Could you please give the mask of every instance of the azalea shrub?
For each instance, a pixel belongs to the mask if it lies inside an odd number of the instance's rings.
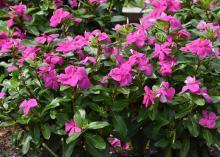
[[[0,126],[6,127],[15,125],[17,129],[13,134],[14,144],[20,148],[24,154],[30,154],[48,153],[53,157],[88,156],[100,157],[133,155],[138,156],[152,155],[169,157],[173,156],[190,157],[211,156],[220,150],[220,61],[219,57],[220,35],[220,2],[213,0],[145,0],[145,7],[147,11],[140,20],[140,23],[113,23],[125,19],[120,14],[124,1],[102,0],[86,0],[82,1],[72,0],[65,1],[59,0],[53,0],[31,1],[26,0],[22,1],[0,1],[0,56],[1,60],[0,91]]]

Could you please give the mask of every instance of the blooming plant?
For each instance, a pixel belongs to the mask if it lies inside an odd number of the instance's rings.
[[[24,154],[38,154],[43,149],[49,152],[53,157],[88,156],[100,157],[133,155],[139,156],[164,154],[165,157],[178,156],[182,157],[211,156],[213,151],[220,151],[220,137],[219,133],[220,121],[220,61],[219,57],[220,35],[220,2],[215,0],[146,0],[145,5],[150,11],[143,15],[139,24],[133,23],[115,24],[114,22],[124,20],[123,16],[115,14],[122,13],[120,9],[124,1],[104,0],[67,0],[43,0],[39,2],[25,0],[21,2],[0,1],[0,72],[0,126],[6,127],[14,125],[18,128],[13,136],[16,145],[20,147]]]

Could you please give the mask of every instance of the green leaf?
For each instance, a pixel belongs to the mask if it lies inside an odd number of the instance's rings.
[[[157,147],[164,148],[168,146],[169,142],[167,139],[161,139],[155,143],[156,148]]]
[[[110,156],[109,153],[109,147],[105,147],[107,148],[104,150],[98,149],[93,146],[91,142],[90,144],[90,142],[86,140],[86,149],[92,156],[97,157],[109,157]]]
[[[121,136],[121,137],[125,138],[127,135],[127,130],[128,132],[127,127],[122,117],[117,114],[113,113],[113,127],[114,127],[116,131],[118,131]]]
[[[60,104],[61,99],[60,98],[56,98],[52,100],[51,103],[44,108],[43,112],[47,111],[47,110],[55,108],[59,106]]]
[[[80,132],[75,132],[75,133],[68,137],[66,141],[67,145],[68,144],[76,140],[81,134]]]
[[[32,139],[32,137],[28,135],[29,136],[27,136],[23,139],[22,146],[22,152],[23,154],[27,154],[27,153],[29,150],[30,146],[30,142]]]
[[[189,118],[186,125],[190,133],[193,137],[198,137],[199,135],[199,126],[197,122],[194,118],[195,117],[189,116]]]
[[[112,111],[121,111],[126,107],[128,106],[128,100],[119,100],[114,102],[112,107]]]
[[[32,26],[28,26],[28,30],[33,34],[36,36],[39,36],[40,33],[39,32],[37,28],[38,27]]]
[[[213,137],[213,136],[211,132],[209,131],[211,130],[205,129],[202,131],[202,135],[203,137],[206,141],[209,146],[212,144],[213,144],[213,140],[214,142]]]
[[[182,148],[180,150],[180,157],[187,157],[188,151],[189,153],[190,146],[190,142],[189,138],[184,138],[182,144]]]
[[[41,130],[44,138],[48,140],[49,138],[50,140],[51,132],[49,124],[45,123],[47,124],[42,125]]]
[[[156,119],[158,111],[157,112],[157,108],[152,105],[151,105],[148,110],[149,110],[149,118],[153,121]]]
[[[179,119],[184,117],[188,114],[191,113],[192,109],[192,105],[190,104],[185,104],[188,105],[181,110],[175,115],[175,119]]]
[[[20,42],[20,43],[25,46],[40,46],[41,44],[31,40],[25,39]]]
[[[4,21],[0,21],[0,30],[3,32],[8,32],[8,30],[7,23]]]
[[[86,113],[84,109],[80,109],[75,113],[74,118],[74,120],[79,127],[82,128],[86,125],[87,125],[88,122],[87,121],[85,118]]]
[[[100,129],[105,127],[109,125],[109,123],[107,122],[95,121],[97,122],[93,122],[89,123],[88,128],[89,129]]]
[[[64,153],[64,157],[71,157],[76,143],[74,142],[72,143],[71,143],[67,145],[66,144],[65,151],[62,153]]]
[[[199,106],[204,106],[205,104],[205,100],[202,98],[198,98],[194,100],[195,104]]]
[[[95,135],[88,133],[86,134],[85,135],[85,136],[87,143],[91,143],[95,148],[100,149],[105,149],[106,148],[106,144],[102,137],[98,135]]]
[[[111,22],[117,22],[126,21],[126,17],[125,16],[117,15],[118,16],[114,16],[111,18]]]

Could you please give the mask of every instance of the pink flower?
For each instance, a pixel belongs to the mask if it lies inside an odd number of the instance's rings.
[[[46,42],[49,44],[53,41],[59,37],[59,34],[55,34],[47,35],[43,34],[42,36],[38,37],[37,36],[34,40],[39,43],[44,44]]]
[[[98,41],[107,41],[109,44],[111,41],[109,37],[106,33],[101,33],[98,38]]]
[[[84,67],[75,67],[71,65],[65,68],[65,74],[60,74],[59,79],[59,83],[60,81],[62,85],[70,85],[68,86],[76,87],[78,84],[81,89],[86,89],[90,87],[91,85],[90,81],[86,73],[86,71]]]
[[[132,81],[132,76],[131,72],[132,68],[130,64],[126,63],[124,63],[118,67],[111,70],[109,74],[110,77],[116,81],[118,81],[120,84],[120,86],[125,86],[129,85]]]
[[[177,62],[175,58],[169,56],[165,56],[165,58],[163,60],[159,61],[159,63],[161,66],[160,70],[160,74],[163,76],[171,76],[172,72],[172,67],[178,64],[177,63]]]
[[[115,31],[117,32],[121,31],[120,30],[123,26],[119,24],[116,24],[114,28]]]
[[[162,82],[162,87],[160,88],[156,91],[156,95],[159,96],[160,101],[163,103],[167,102],[172,100],[175,94],[175,89],[173,87],[169,87],[169,83],[167,82]]]
[[[189,39],[191,35],[188,31],[184,30],[181,30],[177,32],[177,35],[181,36],[182,38]]]
[[[121,147],[125,150],[128,150],[129,148],[129,144],[128,143],[122,144],[120,140],[116,138],[112,138],[110,142],[112,147],[115,147],[113,148],[117,147]]]
[[[63,10],[63,8],[59,8],[61,9],[57,9],[54,14],[51,18],[50,21],[50,25],[51,27],[55,27],[62,22],[63,19],[71,18],[69,17],[71,16],[69,12]]]
[[[145,93],[143,101],[143,104],[145,104],[145,107],[148,108],[150,104],[154,104],[155,102],[154,103],[155,95],[151,89],[147,86],[144,87]]]
[[[180,21],[174,17],[166,14],[164,13],[163,12],[160,18],[162,21],[165,21],[170,23],[170,28],[173,29],[181,29],[182,27],[182,25]]]
[[[24,61],[27,59],[34,60],[36,58],[37,54],[36,53],[42,48],[38,47],[33,47],[29,46],[31,47],[26,47],[24,51],[22,53],[22,58],[17,61],[20,63],[20,66],[23,66]]]
[[[7,71],[10,72],[18,70],[19,69],[15,66],[11,65],[7,67]]]
[[[76,49],[76,47],[73,43],[73,39],[71,38],[67,38],[67,41],[61,42],[57,44],[58,48],[57,46],[56,51],[60,51],[64,53],[65,54],[70,52],[71,51],[75,51]]]
[[[172,44],[172,42],[166,42],[160,45],[156,43],[155,45],[155,49],[152,55],[153,58],[159,58],[159,60],[164,60],[165,56],[171,53],[172,53],[172,49],[170,48],[169,48]]]
[[[201,95],[202,95],[206,101],[208,103],[212,103],[213,101],[213,100],[208,94],[207,95],[208,91],[206,87],[202,87],[204,88],[201,88],[199,92],[196,94]]]
[[[185,84],[187,85],[183,86],[183,87],[180,93],[178,94],[181,94],[187,91],[188,90],[192,93],[198,93],[200,90],[200,86],[201,82],[197,80],[196,79],[194,75],[194,77],[188,76],[186,80],[185,79]]]
[[[5,53],[9,52],[12,47],[13,49],[14,43],[13,41],[9,39],[10,40],[2,40],[0,44],[0,49],[1,47],[0,52]]]
[[[200,59],[204,59],[205,57],[209,57],[212,53],[212,42],[209,40],[195,39],[197,40],[194,40],[190,43],[186,44],[186,46],[181,48],[181,51],[186,52],[192,52],[192,53],[197,55],[199,58]]]
[[[96,59],[93,57],[87,57],[79,62],[81,63],[79,64],[84,64],[88,62],[90,62],[94,64],[96,63]]]
[[[216,119],[216,114],[214,112],[202,111],[203,118],[199,120],[199,124],[202,126],[206,127],[210,129],[215,127],[216,123],[215,121]]]
[[[139,30],[136,31],[128,34],[128,36],[126,38],[126,44],[130,44],[134,43],[139,47],[140,47],[144,46],[145,42],[147,39],[147,33],[144,31],[139,29]]]
[[[68,0],[68,2],[72,8],[77,7],[78,3],[77,4],[77,0]]]
[[[6,93],[4,92],[0,92],[0,99],[2,99],[6,97]]]
[[[74,38],[70,37],[67,37],[67,41],[61,42],[57,44],[58,48],[57,46],[56,51],[60,51],[64,53],[65,54],[70,52],[71,51],[76,51],[81,50],[84,46],[88,46],[89,44],[89,40],[86,38],[80,35],[78,35]]]
[[[30,16],[26,14],[27,10],[27,6],[22,4],[18,4],[20,5],[15,5],[10,7],[14,10],[8,13],[11,17],[12,18],[14,17],[12,16],[18,15],[16,16],[21,16],[24,20],[29,21],[31,20],[31,16]]]
[[[144,71],[145,75],[150,76],[151,76],[153,71],[153,67],[150,63],[149,65],[149,58],[145,57],[146,56],[142,53],[137,52],[132,50],[133,51],[133,55],[129,57],[129,59],[128,63],[131,65],[138,64],[138,69],[142,71]]]
[[[44,87],[49,88],[53,88],[51,89],[58,90],[59,88],[57,74],[55,70],[51,70],[48,72],[43,74],[44,86]]]
[[[147,43],[150,45],[154,45],[155,41],[156,41],[156,37],[154,36],[152,37],[149,39],[148,39]]]
[[[55,67],[53,66],[57,64],[61,65],[64,63],[62,62],[64,62],[62,57],[55,54],[56,53],[50,52],[52,53],[46,54],[44,56],[44,62],[48,64],[52,67]]]
[[[207,28],[207,23],[203,20],[201,20],[197,26],[197,29],[202,30],[208,29]]]
[[[70,136],[75,133],[81,133],[82,129],[78,127],[74,120],[73,119],[71,120],[67,123],[65,125],[65,130],[68,134]]]
[[[38,104],[36,99],[30,99],[28,100],[24,99],[26,100],[22,101],[19,107],[19,108],[23,108],[23,112],[26,116],[28,114],[30,109],[36,107]]]
[[[178,0],[167,0],[168,6],[169,6],[169,10],[170,12],[174,12],[180,10],[181,8],[181,2]]]
[[[88,0],[90,4],[91,3],[100,3],[98,4],[106,3],[108,1],[106,0]]]

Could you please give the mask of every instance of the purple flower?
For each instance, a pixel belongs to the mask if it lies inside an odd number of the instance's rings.
[[[65,130],[68,134],[70,136],[75,133],[79,133],[83,130],[82,129],[78,127],[74,120],[73,119],[71,120],[67,123],[65,125]]]
[[[23,108],[23,112],[25,116],[26,115],[28,114],[30,109],[36,107],[38,104],[36,99],[30,99],[28,100],[24,99],[26,100],[22,101],[19,107],[19,108]]]
[[[77,4],[77,0],[68,0],[68,2],[72,8],[77,7],[78,3]]]
[[[216,114],[214,112],[202,111],[203,118],[199,120],[199,124],[202,126],[206,127],[210,129],[215,127],[216,123],[215,121],[216,119]]]

